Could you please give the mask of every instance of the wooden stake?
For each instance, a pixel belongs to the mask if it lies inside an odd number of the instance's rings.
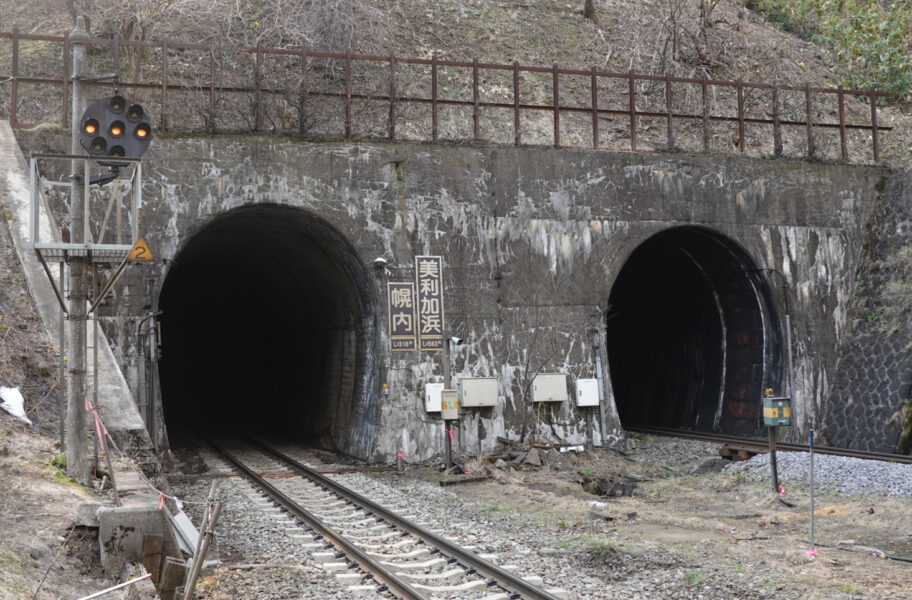
[[[204,523],[205,529],[205,536],[198,557],[194,557],[191,574],[188,580],[189,584],[185,591],[184,600],[191,600],[192,598],[199,575],[214,534],[214,528],[217,523],[223,503],[216,501],[208,522]]]

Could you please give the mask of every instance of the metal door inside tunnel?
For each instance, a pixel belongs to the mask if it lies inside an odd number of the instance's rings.
[[[665,230],[644,241],[627,259],[612,288],[606,319],[606,340],[613,391],[622,423],[628,426],[657,426],[743,434],[756,433],[760,427],[760,398],[764,387],[780,388],[782,347],[780,328],[769,287],[746,251],[733,241],[707,228],[686,226]]]

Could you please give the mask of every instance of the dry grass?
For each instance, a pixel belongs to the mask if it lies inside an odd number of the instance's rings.
[[[89,9],[97,36],[133,39],[174,39],[231,46],[257,45],[339,51],[351,46],[354,52],[489,63],[532,65],[669,75],[835,87],[834,60],[825,49],[776,29],[744,6],[743,0],[603,0],[595,2],[600,24],[584,18],[582,1],[398,0],[337,0],[320,4],[266,0],[235,3],[186,0],[148,3],[74,0],[66,4],[74,13]],[[183,130],[203,130],[207,127],[209,56],[171,49],[168,56],[170,78],[200,91],[172,95],[168,106],[169,126]],[[296,57],[265,57],[263,87],[288,90],[262,102],[261,120],[264,131],[298,132],[300,65]],[[71,17],[52,0],[37,0],[0,17],[0,29],[37,30],[58,35],[70,28]],[[882,161],[902,167],[912,163],[912,116],[908,105],[883,108],[879,120],[895,130],[882,136]],[[214,126],[221,131],[248,130],[256,124],[254,95],[238,94],[219,99]],[[322,99],[307,104],[303,131],[314,136],[341,136],[343,120],[340,102]],[[218,85],[253,86],[255,62],[251,53],[225,51],[216,55]],[[352,134],[357,137],[384,137],[387,133],[387,103],[367,101],[355,102]],[[403,105],[396,123],[398,138],[429,139],[431,131],[427,105]],[[437,86],[441,98],[472,100],[471,68],[442,67]],[[514,143],[512,112],[507,108],[482,111],[482,130],[488,143]],[[471,139],[471,108],[443,107],[440,113],[439,138],[460,140]],[[399,96],[428,96],[431,83],[429,65],[399,65],[397,80]],[[161,50],[153,48],[128,56],[127,80],[154,82],[160,78]],[[520,133],[522,144],[551,144],[554,121],[548,112],[523,114]],[[314,91],[342,92],[341,60],[313,61],[308,86]],[[553,101],[551,74],[521,73],[520,84],[522,102],[546,105]],[[512,73],[484,71],[480,85],[481,99],[512,103]],[[615,150],[629,150],[629,122],[622,116],[601,119],[600,147]],[[564,115],[561,126],[561,142],[568,146],[591,147],[591,127],[587,115]],[[376,70],[358,67],[354,75],[356,91],[371,97],[388,93],[387,67],[378,63]],[[590,107],[591,93],[587,77],[564,76],[561,81],[561,105]],[[638,151],[665,150],[665,119],[642,119],[638,129]],[[641,81],[636,85],[637,109],[662,112],[665,100],[664,84]],[[773,153],[771,127],[749,125],[744,140],[748,156],[769,156]],[[20,90],[22,111],[37,123],[57,107],[37,90]],[[685,151],[703,151],[700,121],[676,123],[675,148]],[[713,124],[711,152],[737,153],[737,127],[731,123]],[[601,108],[627,108],[626,80],[606,81],[599,90]],[[680,85],[673,89],[677,112],[701,114],[701,87]],[[817,159],[840,159],[838,132],[820,129],[816,132]],[[748,117],[770,118],[770,91],[754,90],[744,98]],[[872,161],[870,133],[850,133],[847,142],[852,162]],[[736,114],[734,90],[711,87],[711,114]],[[786,129],[783,143],[786,156],[805,157],[807,141],[802,127]],[[782,117],[804,120],[804,96],[800,91],[781,94]],[[19,49],[38,70],[54,53],[32,42]],[[870,122],[870,109],[863,101],[847,100],[847,121],[863,124]],[[837,108],[834,96],[820,96],[814,120],[835,122]],[[93,68],[99,72],[113,69],[111,52],[94,52]],[[150,90],[141,99],[154,113],[161,94]],[[0,40],[0,63],[8,61],[10,43]],[[0,107],[9,88],[0,86]]]

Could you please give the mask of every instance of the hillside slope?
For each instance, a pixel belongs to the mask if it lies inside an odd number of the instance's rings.
[[[835,57],[830,50],[780,30],[747,7],[756,4],[747,0],[595,0],[597,23],[583,16],[583,0],[327,0],[320,2],[291,2],[287,0],[250,0],[243,2],[179,0],[144,2],[109,0],[71,0],[62,11],[58,0],[39,0],[18,4],[0,16],[1,30],[61,34],[72,28],[74,14],[88,13],[95,36],[150,40],[172,39],[227,46],[309,47],[320,50],[368,52],[374,54],[478,61],[579,68],[597,67],[601,70],[734,80],[833,87],[838,84]],[[895,128],[883,138],[882,159],[893,165],[912,165],[912,113],[909,106],[893,105],[882,109],[881,124]],[[847,101],[848,119],[865,124],[869,119],[869,108],[859,101]],[[643,81],[637,94],[640,102],[660,101],[662,90]],[[464,73],[448,75],[453,90],[466,85]],[[532,84],[545,97],[550,84],[545,78]],[[715,136],[731,136],[731,129],[719,128]],[[585,90],[577,90],[582,104],[586,106]],[[725,139],[714,148],[732,148]],[[572,99],[573,89],[562,92]],[[501,82],[488,81],[490,88]]]

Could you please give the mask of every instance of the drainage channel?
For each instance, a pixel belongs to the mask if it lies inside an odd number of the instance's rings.
[[[247,440],[248,446],[241,451],[230,450],[210,439],[209,444],[250,481],[284,510],[303,522],[336,551],[330,551],[316,540],[308,540],[312,558],[323,563],[325,570],[345,571],[350,567],[345,558],[377,582],[376,592],[386,591],[396,597],[409,599],[447,597],[462,598],[477,597],[486,600],[557,600],[563,597],[562,590],[545,590],[502,568],[448,539],[436,534],[335,481],[287,455],[257,440]],[[300,476],[269,482],[256,473],[266,468],[276,468],[276,462]],[[265,455],[271,464],[263,464]],[[352,579],[361,579],[361,575],[354,575]],[[367,593],[370,587],[360,586]]]

